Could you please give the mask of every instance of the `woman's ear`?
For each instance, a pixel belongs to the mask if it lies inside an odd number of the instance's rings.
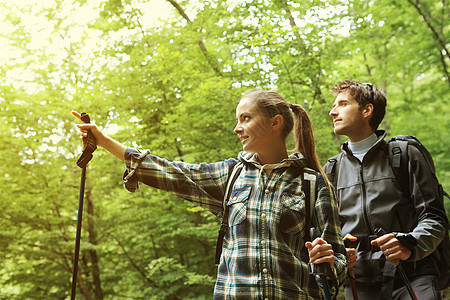
[[[272,128],[275,130],[283,129],[284,121],[284,119],[279,113],[272,118]]]

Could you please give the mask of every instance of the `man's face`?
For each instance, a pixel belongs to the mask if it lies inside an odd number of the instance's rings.
[[[349,137],[350,141],[357,141],[362,131],[366,130],[368,125],[368,120],[363,118],[363,111],[359,108],[358,104],[352,95],[351,95],[349,90],[345,90],[337,95],[336,99],[333,104],[333,106],[329,114],[333,118],[334,122],[334,133],[341,135],[345,135]]]

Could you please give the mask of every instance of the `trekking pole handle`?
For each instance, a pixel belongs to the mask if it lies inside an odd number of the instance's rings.
[[[92,133],[91,130],[87,130],[87,138],[83,140],[83,151],[86,151],[92,153],[96,150],[97,147],[95,138]],[[88,114],[83,112],[81,115],[80,119],[85,123],[90,123],[90,118]]]
[[[380,227],[375,229],[375,233],[377,237],[380,237],[386,234],[386,231],[382,228]],[[401,260],[397,259],[392,261],[394,265],[395,266],[397,267],[399,265],[400,261]]]
[[[315,263],[308,263],[309,271],[310,275],[319,275],[323,285],[324,296],[325,300],[331,300],[331,296],[329,287],[327,277],[332,274],[331,268],[329,264],[327,263],[313,264]],[[310,230],[310,237],[312,241],[316,236],[316,232],[314,227],[312,227],[308,230]]]
[[[83,151],[81,156],[77,162],[77,165],[81,168],[85,167],[90,160],[91,160],[93,156],[92,154],[97,148],[96,141],[94,136],[91,131],[92,130],[87,130],[87,137],[83,139]],[[90,123],[90,118],[88,114],[83,112],[80,117],[81,120],[85,123]]]
[[[86,123],[90,123],[90,118],[88,114],[84,112],[82,113],[81,114],[80,119],[84,122]]]
[[[330,267],[328,263],[322,263],[318,264],[310,263],[309,265],[308,263],[310,275],[311,274],[314,275],[330,275],[331,268]],[[312,240],[316,237],[315,230],[314,226],[313,228],[312,226],[310,229],[310,236]]]

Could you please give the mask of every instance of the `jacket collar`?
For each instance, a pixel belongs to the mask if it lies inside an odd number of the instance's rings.
[[[385,136],[386,138],[387,132],[384,130],[377,130],[375,133],[378,139],[377,141],[372,147],[369,151],[370,151],[378,145],[383,143],[384,141]],[[352,152],[349,147],[348,143],[350,142],[346,141],[341,147],[342,150],[350,154],[352,154]]]
[[[265,169],[271,169],[273,170],[283,168],[287,168],[293,166],[297,167],[302,168],[306,165],[306,160],[302,154],[296,152],[288,156],[288,158],[284,159],[280,162],[275,164],[268,164],[262,165],[259,161],[256,153],[250,153],[243,151],[239,153],[238,158],[241,161],[245,164],[249,164],[253,165],[257,169],[259,169],[258,173],[257,182],[257,186],[258,188],[265,185],[264,179],[262,175]]]
[[[298,167],[302,167],[306,166],[306,160],[304,156],[300,153],[296,152],[290,155],[279,163],[275,164],[267,165],[263,165],[259,162],[258,157],[256,153],[251,153],[243,151],[238,154],[238,160],[242,162],[254,165],[257,169],[267,168],[270,166],[271,169],[275,169],[279,168],[288,167],[292,165]]]

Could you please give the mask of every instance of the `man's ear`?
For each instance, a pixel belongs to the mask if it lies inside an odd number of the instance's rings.
[[[275,130],[282,129],[282,128],[284,124],[284,119],[281,115],[277,114],[272,119],[272,128]]]
[[[364,107],[362,111],[363,115],[364,118],[369,119],[370,119],[373,113],[373,104],[369,104],[371,103],[368,104]]]

